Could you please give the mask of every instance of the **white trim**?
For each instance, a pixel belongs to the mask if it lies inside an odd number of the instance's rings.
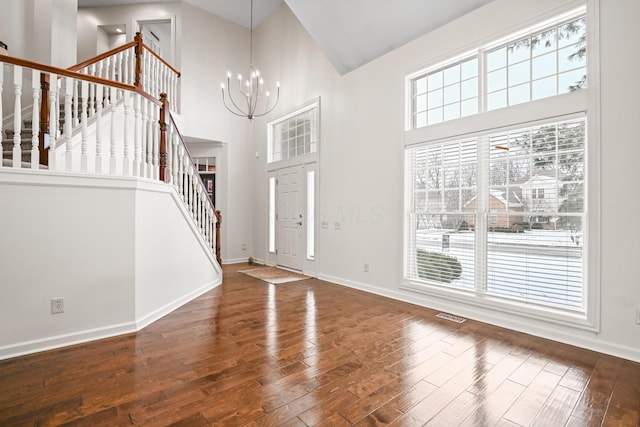
[[[217,280],[211,282],[204,285],[199,288],[192,291],[161,307],[160,307],[140,318],[136,317],[135,326],[137,331],[142,329],[196,298],[222,284],[222,278],[220,275]]]

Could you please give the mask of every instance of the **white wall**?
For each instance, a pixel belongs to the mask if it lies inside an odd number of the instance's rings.
[[[0,324],[0,359],[22,354],[134,331],[178,307],[190,299],[220,283],[222,274],[214,267],[213,257],[204,249],[173,189],[161,183],[130,178],[98,177],[85,177],[48,172],[15,171],[0,169],[0,193],[3,199],[0,214],[0,267],[1,275]],[[65,313],[50,314],[50,299],[61,297],[65,299]]]
[[[217,265],[212,269],[213,256],[207,257],[199,232],[190,219],[190,213],[185,209],[173,188],[163,185],[140,183],[141,190],[136,193],[135,222],[135,309],[138,326],[143,326],[174,309],[176,303],[188,301],[220,283],[222,274]]]
[[[0,40],[9,45],[9,55],[60,67],[67,67],[75,64],[76,52],[68,47],[76,44],[76,30],[77,0],[21,0],[19,1],[6,1],[1,5],[0,22]]]
[[[630,41],[640,39],[640,30],[633,20],[640,15],[640,3],[634,0],[600,1],[601,42],[602,132],[601,217],[601,277],[589,278],[601,281],[601,332],[594,333],[522,318],[432,297],[426,297],[399,288],[402,280],[403,224],[403,143],[404,75],[422,66],[438,62],[511,30],[544,14],[575,2],[552,0],[529,1],[497,0],[340,78],[285,5],[259,27],[256,35],[259,45],[259,66],[269,75],[278,76],[282,83],[282,98],[277,112],[286,111],[318,95],[322,97],[319,187],[320,200],[318,221],[341,222],[341,229],[319,229],[317,258],[320,276],[333,281],[484,321],[633,359],[640,360],[640,327],[634,323],[635,308],[640,306],[637,265],[640,249],[640,229],[634,226],[631,214],[639,204],[634,184],[639,182],[636,161],[640,152],[629,126],[640,113],[640,107],[629,94],[640,94],[640,83],[631,77],[640,64],[640,51],[628,48]],[[266,120],[254,122],[254,143],[260,159],[254,159],[253,251],[258,258],[266,257],[266,196],[262,191],[266,185]],[[371,265],[369,273],[363,273],[363,263]]]

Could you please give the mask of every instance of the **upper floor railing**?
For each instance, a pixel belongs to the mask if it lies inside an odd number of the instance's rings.
[[[67,69],[96,77],[100,77],[135,86],[138,90],[143,90],[159,100],[161,92],[167,94],[170,104],[175,112],[180,112],[178,100],[180,72],[174,68],[143,42],[143,37],[141,33],[136,33],[134,40]]]

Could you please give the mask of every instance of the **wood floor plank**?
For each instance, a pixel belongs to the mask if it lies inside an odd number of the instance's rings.
[[[224,266],[224,283],[136,333],[2,361],[0,361],[0,426],[212,426],[384,426],[511,426],[637,426],[640,422],[640,364],[470,320],[460,324],[437,318],[435,311],[314,279],[272,286],[239,273],[247,264]]]

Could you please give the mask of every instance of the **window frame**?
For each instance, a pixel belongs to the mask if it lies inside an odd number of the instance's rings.
[[[407,279],[407,252],[415,238],[410,235],[405,214],[403,257],[403,281],[400,288],[405,290],[437,297],[455,304],[459,303],[514,315],[519,319],[524,317],[563,325],[572,328],[596,332],[600,330],[600,249],[600,220],[598,207],[600,199],[600,146],[599,37],[598,0],[587,0],[569,4],[564,11],[553,10],[521,23],[521,27],[538,30],[543,25],[558,21],[560,16],[577,16],[575,10],[586,9],[588,58],[587,63],[588,87],[578,91],[561,94],[487,112],[485,95],[480,93],[481,111],[475,115],[416,129],[412,127],[412,79],[430,71],[470,56],[470,52],[485,51],[505,43],[505,39],[514,35],[513,27],[502,32],[506,37],[493,36],[477,49],[469,50],[446,61],[439,60],[434,66],[421,68],[402,77],[405,94],[405,126],[403,151],[417,145],[434,142],[451,141],[471,136],[483,136],[495,132],[547,123],[553,119],[559,121],[586,116],[587,122],[588,141],[585,150],[585,206],[584,243],[583,266],[584,313],[575,313],[513,301],[508,301],[486,295],[474,295],[463,291],[418,283]],[[407,192],[408,167],[405,162],[405,178],[403,190],[405,194],[404,213],[409,212]]]

